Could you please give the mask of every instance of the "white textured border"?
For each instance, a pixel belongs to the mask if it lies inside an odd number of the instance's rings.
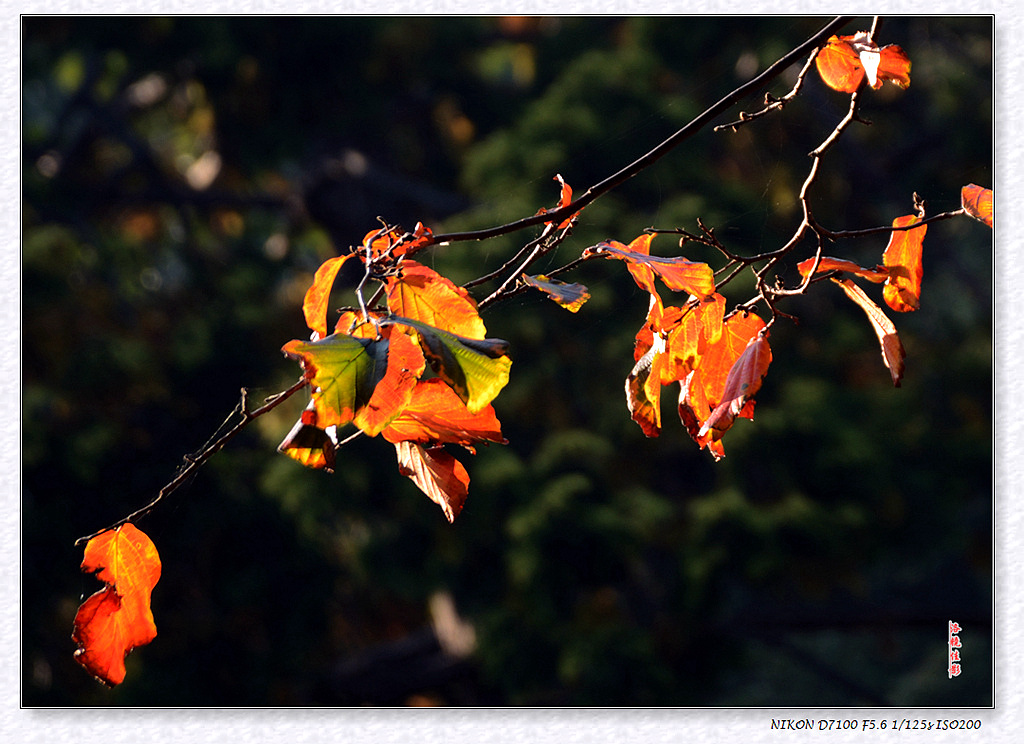
[[[0,172],[4,209],[0,218],[0,328],[3,334],[0,356],[0,480],[3,566],[0,611],[1,705],[0,740],[16,742],[145,743],[224,742],[339,742],[476,744],[480,742],[681,742],[694,739],[722,742],[753,742],[808,739],[862,742],[900,736],[927,737],[927,741],[1013,742],[1024,725],[1024,659],[1021,654],[1022,572],[1019,560],[1024,540],[1024,511],[1020,503],[1024,466],[1020,459],[1022,403],[1018,377],[1024,344],[1024,325],[1016,320],[1011,297],[1024,278],[1020,260],[1022,161],[1014,117],[1021,105],[1024,56],[1018,49],[1024,30],[1014,0],[969,4],[941,1],[904,3],[894,12],[932,14],[994,13],[996,18],[996,192],[1000,210],[994,269],[996,280],[996,561],[996,709],[961,712],[984,722],[980,735],[961,731],[895,733],[771,731],[770,718],[893,718],[892,709],[590,710],[485,710],[429,709],[161,711],[137,710],[20,710],[20,542],[20,307],[20,14],[159,13],[488,14],[675,14],[832,14],[852,11],[819,3],[705,2],[698,7],[680,2],[504,2],[461,0],[367,2],[363,0],[231,3],[190,0],[157,3],[86,0],[18,3],[2,0],[2,86]],[[957,717],[958,710],[900,710],[899,717]],[[880,12],[878,7],[858,8],[852,12]]]

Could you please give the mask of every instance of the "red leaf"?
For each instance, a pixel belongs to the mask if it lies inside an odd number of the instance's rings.
[[[745,350],[729,371],[721,401],[703,424],[698,435],[703,436],[712,430],[717,433],[716,439],[721,437],[732,425],[736,416],[740,414],[746,404],[759,390],[763,379],[772,360],[772,354],[766,338],[766,331],[763,331],[749,341]]]
[[[889,278],[889,271],[883,267],[872,269],[863,268],[848,260],[829,257],[822,257],[815,273],[822,273],[830,271],[840,271],[860,276],[874,283],[883,283]],[[799,263],[798,268],[801,275],[806,277],[813,267],[815,258],[811,258]]]
[[[888,80],[902,88],[909,87],[911,62],[900,46],[890,45],[881,48],[871,41],[867,31],[848,36],[832,36],[825,47],[820,50],[815,60],[818,71],[823,81],[834,90],[847,93],[855,93],[866,76],[872,88],[880,88],[884,80]]]
[[[961,197],[962,206],[968,214],[992,228],[994,223],[993,204],[993,191],[974,184],[970,184],[962,188]]]
[[[923,272],[922,259],[923,240],[927,229],[926,225],[915,229],[894,231],[891,235],[890,241],[883,255],[883,262],[889,273],[889,277],[883,289],[883,298],[892,309],[901,312],[918,310]],[[922,219],[913,214],[894,219],[892,227],[903,227],[920,223]]]
[[[864,310],[879,340],[883,362],[890,372],[894,386],[899,388],[904,369],[905,351],[893,323],[877,305],[867,297],[861,288],[849,279],[836,279],[831,280],[840,285],[849,298]]]
[[[150,607],[151,592],[160,578],[161,564],[155,547],[147,535],[129,523],[114,530],[108,530],[89,540],[85,548],[82,571],[94,573],[107,585],[87,599],[80,607],[75,618],[72,638],[78,646],[73,657],[92,674],[108,685],[114,686],[122,682],[126,673],[124,659],[131,650],[152,641],[157,633]]]
[[[469,447],[478,442],[506,443],[492,406],[488,405],[476,413],[472,413],[449,385],[438,377],[420,381],[416,387],[408,404],[381,434],[386,440],[393,443],[406,441],[424,444],[451,443]]]
[[[449,522],[453,522],[462,509],[468,494],[469,477],[463,465],[441,447],[426,449],[418,444],[404,441],[395,444],[400,472],[411,479],[424,493],[440,506]]]
[[[346,261],[355,254],[342,255],[327,260],[317,269],[313,282],[305,294],[303,305],[303,313],[308,327],[322,338],[327,337],[327,312],[330,293],[338,273]]]
[[[737,313],[728,318],[724,323],[721,336],[717,342],[710,344],[700,357],[694,370],[682,381],[678,409],[681,420],[693,439],[702,447],[708,447],[717,460],[724,456],[724,450],[720,441],[722,432],[705,428],[705,424],[723,401],[727,400],[726,393],[730,372],[749,344],[765,327],[764,322],[754,313],[747,314]],[[754,401],[749,398],[732,417],[753,418]]]
[[[553,180],[557,180],[561,185],[560,200],[557,209],[561,209],[572,203],[572,189],[564,180],[560,174],[556,174]],[[559,224],[557,229],[562,230],[570,226],[575,219],[580,213],[581,210],[574,213]],[[549,210],[545,208],[541,208],[536,214],[542,215],[554,210]],[[547,225],[551,225],[551,222],[546,222]]]

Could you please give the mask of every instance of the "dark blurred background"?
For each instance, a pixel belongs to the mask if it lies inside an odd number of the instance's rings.
[[[341,450],[337,474],[310,471],[274,450],[305,404],[298,396],[252,426],[139,525],[154,539],[164,563],[152,604],[160,635],[128,658],[128,680],[109,691],[73,662],[72,621],[79,602],[100,586],[78,570],[82,551],[72,543],[147,503],[219,426],[247,386],[255,401],[289,386],[299,372],[278,350],[306,333],[300,303],[317,265],[386,220],[411,228],[419,220],[439,231],[495,225],[555,204],[558,172],[579,192],[622,167],[824,25],[823,18],[23,17],[23,301],[22,703],[27,706],[529,705],[534,706],[986,706],[992,704],[992,232],[966,217],[934,224],[925,239],[922,310],[894,318],[909,355],[902,389],[893,389],[867,319],[835,287],[823,285],[783,307],[801,321],[772,328],[773,360],[752,422],[742,421],[726,436],[723,462],[697,450],[673,413],[675,393],[667,388],[663,435],[649,440],[629,418],[622,389],[647,301],[618,262],[590,262],[568,278],[588,285],[594,297],[574,316],[539,295],[522,296],[485,312],[489,334],[512,341],[512,381],[494,404],[510,443],[465,459],[473,481],[466,507],[454,525],[396,469],[392,446],[363,438]],[[957,209],[961,185],[992,185],[992,17],[886,19],[879,41],[902,45],[913,61],[912,86],[865,92],[862,113],[873,124],[853,127],[828,157],[811,205],[818,220],[833,229],[879,226],[910,212],[915,190],[934,212]],[[695,228],[699,217],[736,252],[754,253],[783,245],[800,219],[796,195],[816,147],[844,114],[848,97],[827,90],[812,73],[801,96],[783,111],[733,133],[706,131],[584,212],[573,237],[539,271],[555,267],[601,239],[631,240],[646,226]],[[419,258],[461,283],[495,269],[531,235],[431,249]],[[887,241],[877,236],[830,246],[829,252],[871,266]],[[963,674],[946,678],[948,620],[962,625]],[[790,282],[813,247],[803,245],[783,267]],[[731,304],[750,298],[746,278],[728,287]],[[798,65],[770,88],[777,96],[789,89]],[[688,259],[719,262],[708,250],[687,246]],[[654,252],[676,255],[675,241],[663,235]]]

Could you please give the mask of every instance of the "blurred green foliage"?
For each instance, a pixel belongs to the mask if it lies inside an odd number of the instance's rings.
[[[130,656],[128,680],[114,691],[96,684],[72,661],[71,618],[96,581],[80,574],[76,540],[145,504],[219,427],[246,385],[256,400],[289,386],[299,371],[278,350],[305,333],[300,301],[318,263],[386,221],[449,230],[497,225],[557,203],[557,172],[579,192],[630,162],[823,25],[823,19],[658,17],[120,18],[29,17],[23,18],[23,705],[227,706],[383,704],[697,706],[972,706],[992,704],[992,235],[968,218],[940,222],[927,232],[922,309],[895,319],[909,354],[904,385],[894,391],[863,313],[826,285],[784,307],[801,321],[772,328],[773,361],[754,418],[730,431],[722,463],[695,449],[666,401],[663,436],[646,440],[625,409],[622,386],[647,301],[618,262],[589,262],[571,275],[594,295],[576,316],[538,295],[522,295],[485,313],[489,334],[513,342],[512,382],[495,403],[509,446],[485,448],[466,462],[473,480],[467,507],[453,526],[398,470],[385,442],[355,440],[340,453],[338,474],[312,472],[273,451],[304,405],[299,397],[259,420],[139,525],[158,544],[165,566],[152,600],[160,636]],[[935,212],[958,208],[962,184],[992,185],[992,19],[928,17],[886,19],[880,39],[902,45],[913,61],[912,87],[866,92],[862,112],[872,125],[854,127],[828,156],[812,205],[817,218],[832,230],[883,225],[910,211],[915,190]],[[706,131],[584,212],[573,237],[537,271],[550,270],[601,239],[631,240],[646,226],[695,228],[699,217],[737,252],[767,251],[786,242],[800,216],[796,197],[814,149],[845,113],[846,100],[811,77],[787,109],[732,133]],[[477,638],[473,656],[437,671],[435,647],[416,644],[431,623],[430,597],[448,591]],[[435,248],[422,259],[460,283],[497,268],[530,236]],[[963,625],[964,674],[948,681],[944,658],[947,620]],[[828,251],[873,266],[886,243],[878,237],[830,245]],[[748,300],[751,284],[730,284],[729,302]],[[780,96],[796,76],[795,68],[770,88]],[[708,251],[687,246],[687,258],[716,262]],[[809,245],[784,266],[790,282]],[[661,236],[654,251],[675,254],[672,238]]]

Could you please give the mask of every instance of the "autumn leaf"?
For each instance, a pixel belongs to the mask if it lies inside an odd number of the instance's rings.
[[[659,436],[661,426],[660,403],[662,386],[682,380],[693,370],[699,357],[710,344],[717,341],[721,337],[725,298],[717,293],[685,308],[674,307],[662,308],[659,303],[652,302],[647,321],[637,334],[634,351],[635,365],[626,379],[625,388],[627,405],[632,417],[649,437]]]
[[[691,436],[701,448],[707,447],[717,460],[725,456],[721,441],[721,431],[705,428],[705,424],[722,402],[727,400],[726,395],[730,372],[750,343],[766,326],[757,314],[735,313],[725,320],[720,337],[717,342],[710,344],[700,357],[695,369],[681,383],[678,411],[681,420]],[[753,418],[754,403],[753,399],[747,399],[732,417]]]
[[[572,203],[572,188],[568,185],[560,174],[556,174],[553,180],[557,180],[561,185],[560,200],[557,209],[561,209]],[[574,213],[559,224],[557,229],[562,230],[570,226],[575,218],[580,214],[581,210]],[[541,208],[536,215],[542,215],[554,210],[549,210],[545,208]],[[544,223],[548,225],[554,224],[550,222]]]
[[[903,89],[910,85],[911,62],[901,47],[894,45],[879,47],[871,40],[868,32],[863,31],[849,36],[832,36],[825,47],[820,50],[815,59],[817,69],[823,81],[830,87],[840,92],[854,93],[866,77],[870,86],[878,90],[887,79]]]
[[[403,325],[413,329],[417,332],[422,350],[433,371],[451,387],[472,413],[477,413],[492,401],[507,383],[512,362],[508,355],[508,343],[500,339],[472,339],[457,335],[410,318],[394,317],[387,322]]]
[[[318,420],[314,401],[310,400],[309,404],[303,411],[299,419],[278,447],[278,451],[313,469],[322,469],[328,472],[333,472],[335,464],[336,441],[327,430],[318,426]]]
[[[400,472],[411,479],[428,497],[440,506],[449,522],[453,522],[462,509],[468,494],[469,476],[463,465],[453,456],[441,447],[426,448],[413,442],[402,441],[395,444],[399,468]]]
[[[572,312],[576,313],[591,296],[584,285],[576,283],[567,283],[552,279],[544,275],[529,276],[524,273],[521,277],[523,283],[542,292],[561,306]]]
[[[477,311],[476,304],[465,289],[456,286],[451,281],[429,268],[413,261],[407,260],[401,264],[399,275],[390,278],[386,281],[388,308],[396,315],[409,318],[452,333],[474,339],[483,339],[486,334],[485,326]]]
[[[380,339],[362,338],[336,333],[318,341],[292,340],[281,349],[286,355],[299,360],[310,383],[319,427],[342,426],[353,423],[370,436],[378,434],[406,405],[418,380],[425,368],[426,361],[417,343],[399,330],[387,327],[382,329]]]
[[[675,291],[684,291],[699,297],[711,295],[715,292],[714,272],[708,264],[689,261],[681,257],[661,257],[648,255],[652,234],[643,234],[635,239],[627,246],[617,241],[606,241],[585,249],[582,254],[584,258],[595,255],[624,260],[637,285],[654,295],[653,275],[658,276],[667,287]]]
[[[161,576],[161,563],[156,548],[146,534],[128,523],[114,530],[108,530],[89,540],[85,548],[82,571],[94,573],[106,586],[85,600],[76,614],[72,638],[78,646],[73,657],[89,672],[111,687],[121,683],[126,675],[124,659],[133,648],[150,643],[156,636],[157,632],[150,606],[151,593]]]
[[[883,255],[883,263],[890,275],[883,289],[883,298],[890,307],[899,312],[906,312],[918,309],[923,272],[922,259],[922,249],[927,225],[909,230],[895,230],[891,235],[889,243]],[[921,222],[921,218],[915,215],[908,215],[894,219],[892,227],[904,227]]]
[[[856,275],[874,283],[883,283],[890,277],[889,271],[883,266],[872,269],[864,268],[849,260],[829,257],[821,257],[817,268],[816,273],[824,273],[830,271],[839,271]],[[813,267],[815,259],[811,258],[799,263],[797,268],[802,276],[806,277]]]
[[[761,387],[762,381],[772,360],[772,354],[766,337],[768,332],[764,329],[749,341],[744,351],[729,370],[721,400],[702,425],[698,433],[699,438],[713,431],[713,438],[718,439],[731,427],[735,419]]]
[[[840,279],[832,278],[832,281],[839,285],[850,299],[860,306],[867,316],[879,340],[883,362],[890,372],[894,386],[899,388],[904,370],[905,351],[893,323],[877,305],[850,279]]]
[[[473,414],[449,385],[438,377],[425,380],[421,380],[414,390],[411,399],[400,414],[382,432],[383,438],[392,443],[404,441],[426,444],[451,443],[470,448],[480,442],[506,443],[493,408],[490,404]]]
[[[992,228],[994,223],[993,204],[993,191],[974,184],[970,184],[962,188],[961,197],[962,208],[971,216]]]
[[[305,294],[302,310],[308,327],[322,338],[327,337],[327,312],[330,294],[337,275],[347,260],[352,258],[354,254],[342,255],[327,260],[316,271],[313,282]]]

